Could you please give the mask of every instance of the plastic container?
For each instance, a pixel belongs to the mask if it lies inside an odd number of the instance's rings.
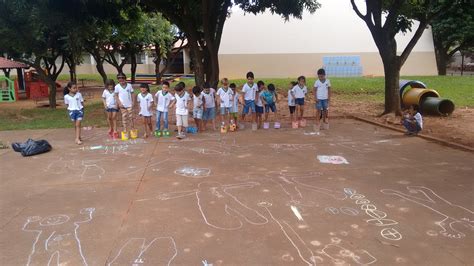
[[[126,141],[129,140],[129,136],[128,132],[124,131],[122,131],[121,134],[121,139],[122,141]]]
[[[269,129],[270,127],[270,123],[268,122],[264,122],[263,125],[264,130],[265,129]]]
[[[281,126],[280,122],[275,122],[274,125],[275,130],[276,129],[280,129],[281,127]]]
[[[293,129],[297,129],[299,126],[299,125],[298,121],[293,121],[292,123],[292,127]]]
[[[132,129],[130,132],[130,137],[131,139],[135,139],[138,138],[138,130],[136,129]]]
[[[306,121],[305,119],[301,119],[299,123],[299,126],[303,128],[306,127],[307,122]]]

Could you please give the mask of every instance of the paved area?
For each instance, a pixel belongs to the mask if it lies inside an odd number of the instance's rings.
[[[25,159],[11,150],[0,150],[1,165],[0,212],[0,265],[7,265],[307,265],[311,264],[326,265],[463,265],[474,264],[474,237],[473,154],[441,146],[419,138],[402,136],[398,133],[353,120],[332,120],[331,129],[316,135],[302,129],[286,129],[252,132],[248,130],[228,134],[208,133],[193,136],[181,141],[174,139],[139,139],[127,142],[108,140],[104,128],[84,131],[84,146],[73,145],[71,129],[7,132],[0,132],[1,141],[24,141],[27,137],[48,139],[54,148],[52,152]]]

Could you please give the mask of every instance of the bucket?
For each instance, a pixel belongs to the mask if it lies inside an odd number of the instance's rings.
[[[299,125],[298,121],[293,121],[292,123],[292,127],[293,129],[297,129]]]
[[[269,129],[270,127],[270,123],[268,122],[264,122],[263,125],[264,130],[265,129]]]
[[[118,132],[113,132],[112,136],[114,140],[115,139],[119,139],[119,135]]]
[[[281,126],[280,122],[275,122],[274,125],[275,130],[276,129],[280,129],[281,127]]]
[[[235,123],[233,123],[229,125],[229,131],[232,132],[236,131],[237,127]]]
[[[136,129],[132,129],[130,132],[130,137],[131,139],[135,139],[138,138],[138,130]]]
[[[121,134],[121,139],[122,141],[126,141],[129,140],[129,136],[128,132],[124,131],[122,131]]]
[[[257,130],[257,123],[252,123],[252,130],[255,131]]]
[[[227,133],[227,128],[224,124],[223,126],[221,126],[220,132],[223,133]]]
[[[299,126],[303,128],[306,127],[306,120],[305,119],[301,119],[299,123]]]

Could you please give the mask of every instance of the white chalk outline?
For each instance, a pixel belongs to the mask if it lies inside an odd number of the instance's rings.
[[[117,254],[114,258],[114,259],[110,261],[107,265],[110,266],[119,258],[123,250],[129,243],[130,242],[134,240],[142,240],[142,245],[140,249],[140,252],[137,257],[133,260],[136,261],[140,258],[142,261],[142,256],[148,249],[150,247],[154,244],[155,241],[162,239],[169,239],[171,242],[174,250],[174,254],[173,255],[169,260],[167,264],[169,266],[174,259],[175,259],[178,254],[177,246],[175,241],[173,237],[167,236],[169,237],[157,237],[152,240],[146,245],[145,246],[146,240],[146,238],[131,238],[126,241],[122,246]]]
[[[201,168],[189,166],[184,166],[177,169],[173,172],[177,175],[184,176],[184,177],[201,178],[205,177],[210,176],[211,172],[211,169],[207,168]]]
[[[347,255],[348,256],[344,256],[340,251],[339,255],[343,257],[349,257],[356,263],[360,265],[369,265],[374,263],[378,260],[366,250],[362,249],[358,250],[355,250],[361,253],[365,253],[373,259],[374,260],[369,263],[363,263],[359,261],[360,256],[357,255],[352,251],[337,244],[326,244],[324,248],[323,248],[321,252],[335,262],[339,261],[340,259],[335,258],[328,254],[326,251],[327,248],[334,246],[346,252],[343,253]]]

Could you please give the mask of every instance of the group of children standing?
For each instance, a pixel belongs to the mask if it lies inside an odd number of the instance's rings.
[[[122,74],[117,74],[118,84],[111,80],[106,81],[102,97],[109,125],[109,136],[115,138],[119,137],[117,130],[117,114],[120,110],[122,118],[123,132],[129,132],[134,128],[133,109],[137,101],[139,108],[139,116],[143,117],[144,125],[144,138],[150,136],[153,132],[152,116],[154,106],[156,110],[156,122],[154,135],[159,136],[170,136],[168,117],[169,109],[175,108],[178,138],[185,138],[185,129],[188,128],[189,102],[193,103],[192,115],[198,131],[206,131],[209,122],[213,130],[216,130],[216,112],[219,111],[222,127],[227,127],[231,125],[237,127],[239,104],[243,105],[243,109],[239,119],[245,120],[246,115],[251,113],[253,125],[257,128],[261,128],[263,122],[269,121],[269,112],[273,113],[276,121],[278,96],[274,84],[265,85],[263,81],[254,82],[254,75],[251,71],[246,74],[247,81],[243,86],[241,94],[236,89],[236,84],[232,83],[226,78],[221,80],[222,85],[217,91],[206,82],[203,87],[194,86],[191,93],[186,92],[184,82],[179,82],[174,88],[174,95],[170,91],[170,85],[166,80],[162,84],[161,89],[155,95],[151,94],[148,84],[140,84],[140,93],[135,98],[132,86],[126,82],[126,76]],[[288,105],[292,121],[300,122],[303,118],[304,112],[305,98],[308,91],[306,87],[306,80],[304,76],[300,76],[297,82],[292,82],[288,94]],[[65,95],[64,100],[68,110],[70,118],[74,123],[76,134],[75,142],[81,145],[81,121],[84,115],[83,99],[75,84],[72,84],[69,93]],[[317,121],[318,129],[321,118],[327,124],[327,111],[330,94],[330,82],[325,77],[324,69],[319,69],[318,78],[314,85],[314,93],[316,97]],[[279,123],[275,123],[275,128],[279,128]]]

